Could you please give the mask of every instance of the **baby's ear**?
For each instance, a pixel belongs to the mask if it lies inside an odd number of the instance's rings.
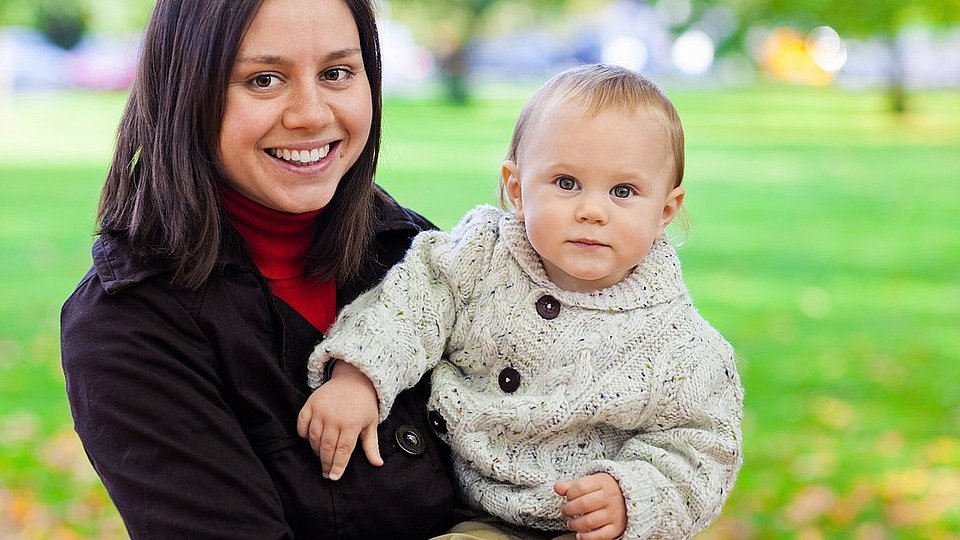
[[[503,162],[501,169],[501,179],[504,193],[508,201],[513,206],[515,215],[521,221],[523,221],[522,189],[519,177],[519,170],[515,162],[508,160]]]
[[[685,195],[685,188],[682,186],[677,186],[666,197],[663,208],[661,218],[661,234],[678,214],[682,206]]]

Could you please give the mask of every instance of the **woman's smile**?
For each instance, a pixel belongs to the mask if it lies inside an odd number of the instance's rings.
[[[326,157],[329,153],[331,145],[328,144],[321,147],[309,149],[270,148],[266,150],[268,154],[278,159],[296,164],[307,165],[315,163]]]
[[[325,171],[337,157],[336,151],[340,143],[339,140],[322,145],[313,143],[302,145],[268,148],[264,152],[268,157],[268,159],[283,171],[301,176],[315,176]]]

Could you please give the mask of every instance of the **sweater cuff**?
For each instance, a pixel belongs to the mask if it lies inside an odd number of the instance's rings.
[[[308,359],[307,366],[307,380],[308,386],[312,389],[316,389],[324,383],[329,380],[335,364],[337,360],[324,353],[319,347],[313,351]]]
[[[321,382],[321,384],[330,380],[332,376],[335,367],[337,363],[338,359],[334,358],[330,358],[326,363],[324,367],[323,374],[323,379]]]
[[[643,471],[643,467],[638,468],[636,463],[623,463],[607,460],[588,463],[581,476],[605,472],[617,480],[624,498],[627,519],[626,528],[621,538],[628,539],[671,538],[684,539],[689,537],[690,519],[681,500],[670,500],[678,495],[662,489],[662,484]]]
[[[310,358],[310,366],[316,358],[317,372],[317,385],[321,384],[327,380],[322,376],[332,374],[332,364],[339,360],[343,360],[359,370],[368,378],[373,385],[377,395],[379,414],[379,422],[383,422],[389,413],[398,392],[393,385],[386,385],[382,375],[377,371],[376,366],[383,366],[386,362],[380,355],[368,359],[365,353],[369,352],[369,348],[365,348],[358,340],[347,337],[341,338],[341,333],[324,340],[315,350]],[[307,380],[312,384],[313,379]]]

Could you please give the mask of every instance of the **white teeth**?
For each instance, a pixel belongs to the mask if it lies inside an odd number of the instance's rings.
[[[309,163],[315,162],[327,156],[330,149],[330,145],[325,145],[324,147],[307,150],[295,150],[272,148],[268,150],[268,153],[273,156],[290,162]]]

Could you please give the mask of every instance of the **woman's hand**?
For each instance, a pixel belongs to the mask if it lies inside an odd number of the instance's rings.
[[[597,473],[573,480],[555,483],[554,489],[557,494],[566,498],[568,502],[561,507],[561,512],[567,519],[567,526],[577,533],[576,540],[612,540],[622,535],[626,528],[626,507],[622,492],[616,479],[606,473]]]
[[[312,393],[298,416],[297,429],[300,436],[308,440],[314,451],[321,459],[323,476],[336,481],[342,476],[359,436],[366,458],[374,467],[384,464],[379,452],[377,430],[378,404],[376,391],[371,381],[355,367],[341,360],[336,366],[329,380]]]

